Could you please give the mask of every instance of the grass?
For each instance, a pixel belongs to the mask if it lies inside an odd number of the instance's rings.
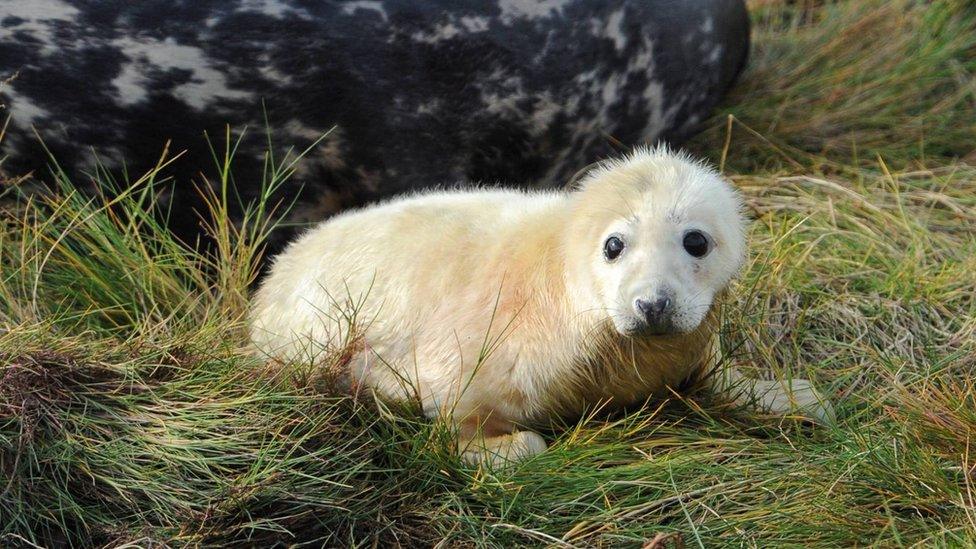
[[[689,146],[721,165],[745,194],[753,213],[752,258],[726,317],[725,342],[734,362],[757,375],[801,374],[816,381],[839,409],[838,425],[819,429],[727,408],[703,395],[692,395],[609,418],[597,416],[549,433],[550,451],[507,471],[463,467],[449,452],[446,433],[408,408],[398,409],[332,391],[327,373],[298,368],[268,374],[244,352],[243,312],[273,204],[253,204],[241,225],[227,222],[227,189],[234,141],[218,151],[208,228],[217,245],[211,254],[190,253],[150,216],[155,187],[166,172],[166,162],[136,181],[114,183],[104,173],[105,196],[83,198],[55,171],[59,191],[15,202],[0,218],[0,545],[340,545],[639,546],[656,538],[658,546],[976,546],[976,458],[970,440],[976,427],[976,171],[976,12],[965,2],[753,2],[755,49],[751,67],[711,127]],[[279,155],[266,162],[267,197],[293,170],[297,157]]]

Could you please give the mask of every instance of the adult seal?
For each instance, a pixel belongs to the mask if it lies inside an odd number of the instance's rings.
[[[4,169],[14,175],[30,172],[45,180],[48,158],[34,136],[34,128],[63,168],[80,186],[93,168],[93,153],[115,173],[139,174],[154,166],[168,140],[170,151],[187,151],[166,172],[174,177],[167,192],[171,225],[185,236],[196,233],[199,200],[189,181],[214,165],[204,132],[222,141],[225,126],[252,128],[237,151],[235,181],[243,198],[255,197],[261,180],[266,114],[277,145],[301,148],[334,127],[281,192],[289,202],[302,191],[290,214],[292,221],[319,220],[342,209],[431,184],[512,182],[537,187],[556,186],[587,164],[638,143],[661,141],[677,144],[694,133],[740,72],[748,51],[748,16],[742,0],[500,0],[483,2],[370,0],[310,2],[302,0],[155,0],[149,1],[5,0],[0,7],[0,98],[11,118],[3,145]]]

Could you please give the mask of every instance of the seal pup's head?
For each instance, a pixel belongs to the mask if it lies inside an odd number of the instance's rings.
[[[717,296],[723,291],[743,265],[747,250],[742,202],[736,190],[713,169],[683,154],[660,148],[639,148],[623,159],[603,161],[582,175],[572,195],[572,215],[565,238],[564,258],[567,263],[569,287],[588,314],[609,319],[618,333],[627,336],[644,336],[685,334],[696,330],[709,313]]]

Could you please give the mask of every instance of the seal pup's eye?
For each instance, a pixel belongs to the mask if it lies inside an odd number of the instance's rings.
[[[623,240],[619,237],[615,235],[611,235],[604,243],[604,255],[608,261],[613,261],[621,254],[625,247]]]
[[[700,231],[696,230],[692,230],[685,233],[683,240],[683,247],[692,257],[700,258],[707,254],[709,250],[709,239]]]

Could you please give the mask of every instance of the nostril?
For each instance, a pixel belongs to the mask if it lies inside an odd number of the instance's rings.
[[[640,313],[646,317],[650,317],[653,313],[653,307],[652,303],[648,300],[641,299],[637,299],[635,303],[636,307]]]
[[[661,297],[663,298],[659,298],[654,302],[653,307],[654,312],[658,314],[664,313],[666,311],[670,308],[671,302],[670,298],[666,297]]]

